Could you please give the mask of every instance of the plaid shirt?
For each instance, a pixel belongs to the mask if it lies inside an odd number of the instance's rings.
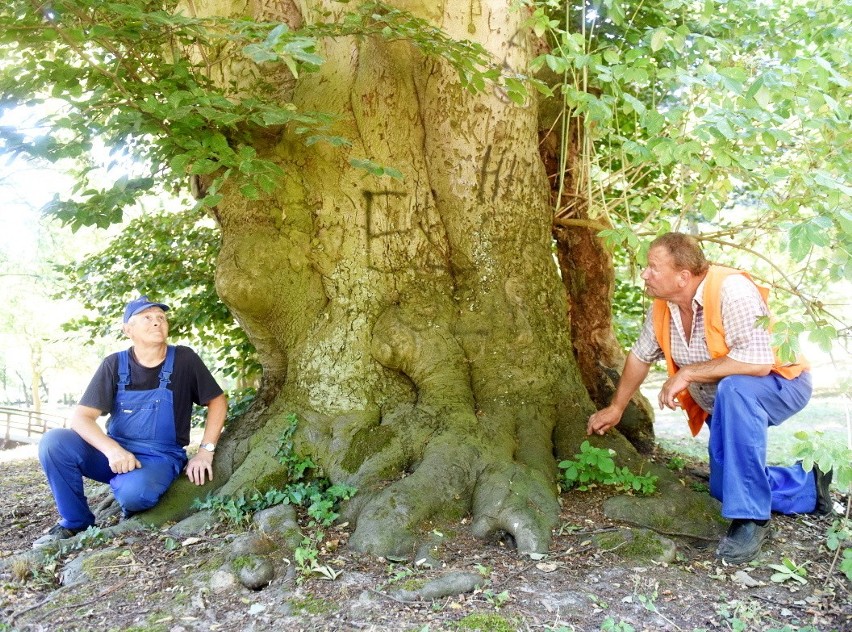
[[[728,357],[744,363],[755,364],[773,364],[775,360],[769,332],[756,323],[757,319],[770,314],[755,285],[741,274],[733,274],[724,279],[721,289],[722,316],[726,345],[729,349]],[[692,331],[688,343],[677,304],[669,303],[671,315],[671,349],[673,362],[679,367],[711,360],[705,337],[704,312],[704,280],[698,287],[692,302],[693,316]],[[648,311],[640,337],[631,350],[638,359],[649,364],[665,358],[656,338],[653,325],[653,305]],[[707,412],[711,413],[718,383],[691,383],[688,388],[691,396]]]

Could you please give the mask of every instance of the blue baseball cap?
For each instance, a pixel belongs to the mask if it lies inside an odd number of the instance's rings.
[[[147,296],[144,295],[129,302],[126,307],[124,313],[123,322],[127,323],[131,317],[151,307],[158,307],[167,312],[169,308],[166,304],[150,301]]]

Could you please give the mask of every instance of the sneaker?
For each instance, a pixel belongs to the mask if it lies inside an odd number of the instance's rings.
[[[57,522],[48,532],[48,533],[34,541],[32,547],[35,549],[41,548],[57,541],[70,538],[79,533],[86,530],[87,527],[76,529],[68,529]]]
[[[731,524],[726,535],[721,541],[716,551],[716,557],[721,559],[730,564],[739,564],[753,560],[759,553],[763,542],[771,533],[771,528],[768,520],[764,526],[753,520],[734,519]]]
[[[816,490],[816,505],[813,514],[820,516],[830,515],[834,513],[833,503],[830,492],[830,486],[833,476],[833,469],[823,473],[815,463],[814,467]]]

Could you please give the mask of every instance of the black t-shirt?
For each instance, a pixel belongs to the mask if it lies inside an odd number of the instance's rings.
[[[176,346],[173,370],[168,387],[173,393],[173,402],[177,441],[180,446],[189,445],[190,421],[193,404],[206,405],[213,399],[222,394],[222,390],[200,358],[191,348],[183,346]],[[112,409],[118,382],[118,353],[113,353],[103,360],[81,398],[79,404],[100,410],[104,414],[108,414]],[[158,388],[160,371],[164,363],[150,368],[137,364],[132,346],[129,355],[130,383],[126,390],[152,390]]]

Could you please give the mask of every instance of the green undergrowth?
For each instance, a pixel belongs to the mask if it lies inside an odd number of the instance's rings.
[[[285,466],[287,482],[281,487],[234,497],[224,496],[210,496],[203,501],[196,502],[196,508],[212,510],[229,522],[240,525],[248,524],[255,512],[284,503],[304,508],[309,518],[305,530],[307,534],[294,552],[294,560],[302,575],[317,574],[333,580],[340,572],[319,563],[319,544],[325,539],[325,529],[331,526],[339,516],[338,510],[340,503],[353,497],[357,491],[354,487],[343,484],[333,484],[322,472],[310,456],[300,455],[295,448],[294,437],[299,421],[294,413],[287,417],[287,424],[280,440],[278,455],[280,462]]]
[[[635,474],[626,467],[618,467],[614,460],[615,452],[612,450],[593,447],[587,440],[580,445],[580,453],[576,454],[574,460],[564,460],[559,463],[559,468],[563,469],[563,484],[567,490],[575,487],[581,491],[586,491],[597,485],[605,485],[614,486],[617,490],[628,493],[637,493],[641,495],[649,495],[655,493],[658,477],[653,475]]]

